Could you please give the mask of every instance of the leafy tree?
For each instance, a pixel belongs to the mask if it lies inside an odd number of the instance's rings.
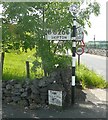
[[[2,26],[3,50],[5,52],[9,51],[9,49],[20,50],[21,47],[23,51],[27,52],[28,47],[29,48],[31,49],[35,48],[36,52],[35,56],[41,58],[42,62],[36,61],[34,63],[35,67],[42,67],[44,70],[45,75],[48,75],[49,72],[54,69],[56,64],[63,66],[65,64],[61,65],[63,59],[64,61],[64,56],[58,56],[57,53],[66,53],[66,49],[70,49],[71,51],[72,41],[61,41],[57,43],[53,41],[47,41],[45,37],[45,35],[48,29],[50,29],[54,31],[67,30],[68,28],[72,28],[72,24],[73,24],[72,18],[73,16],[69,13],[68,9],[71,3],[72,4],[74,3],[66,2],[23,2],[19,3],[15,2],[10,2],[12,3],[2,3],[3,5],[3,18],[2,22],[3,22]],[[100,8],[98,2],[93,2],[95,3],[90,3],[86,8],[86,9],[81,10],[77,19],[77,21],[80,25],[84,27],[87,23],[90,28],[91,24],[89,20],[91,14],[94,13],[97,17],[99,14],[99,10]],[[83,3],[83,0],[75,3],[80,7]],[[86,29],[85,32],[87,33]]]

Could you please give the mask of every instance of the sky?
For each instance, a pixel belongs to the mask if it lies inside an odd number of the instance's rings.
[[[88,36],[86,36],[85,34],[84,39],[85,42],[92,41],[94,40],[94,34],[95,36],[95,40],[102,40],[106,40],[106,3],[108,0],[97,0],[97,1],[100,5],[100,15],[96,17],[97,16],[91,15],[91,16],[90,20],[92,25],[91,28],[88,28],[86,25],[86,29],[88,32]]]
[[[85,42],[92,41],[94,40],[94,36],[95,36],[95,40],[106,40],[106,3],[108,0],[96,0],[100,5],[100,15],[96,17],[97,16],[91,15],[90,20],[91,22],[91,26],[92,25],[90,29],[87,25],[86,28],[87,32],[88,30],[88,35],[86,35],[84,36],[84,40]],[[1,6],[0,9],[0,14],[2,11],[1,10]]]

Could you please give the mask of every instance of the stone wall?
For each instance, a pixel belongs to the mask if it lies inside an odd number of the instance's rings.
[[[108,57],[108,50],[102,49],[90,49],[89,48],[88,53],[92,54],[97,55]]]
[[[71,101],[71,69],[69,68],[62,70],[58,68],[55,72],[51,73],[50,76],[46,77],[44,77],[41,79],[37,79],[30,81],[28,80],[24,81],[10,80],[6,81],[2,81],[2,94],[3,103],[8,104],[17,104],[23,107],[29,107],[31,109],[35,109],[41,105],[48,105],[48,90],[59,90],[63,91],[63,102],[70,105]]]

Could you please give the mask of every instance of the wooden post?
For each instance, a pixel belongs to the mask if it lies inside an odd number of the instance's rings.
[[[3,74],[3,70],[4,62],[5,52],[2,52],[1,57],[2,69],[2,76]]]
[[[78,66],[80,66],[80,55],[78,55]]]
[[[26,61],[26,66],[27,78],[30,78],[30,70],[29,65],[29,61]]]
[[[2,80],[2,59],[1,58],[2,54],[0,54],[0,80]]]

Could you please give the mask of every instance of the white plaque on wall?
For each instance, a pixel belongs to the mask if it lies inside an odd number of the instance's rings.
[[[48,100],[50,105],[53,105],[62,106],[62,91],[58,91],[48,90]]]

